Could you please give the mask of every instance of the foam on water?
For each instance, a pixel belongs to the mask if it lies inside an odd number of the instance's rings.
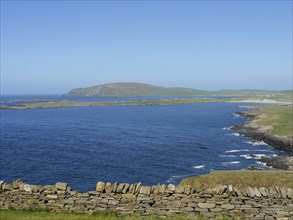
[[[257,159],[257,160],[262,158],[263,157],[267,157],[267,155],[265,154],[243,154],[245,155],[240,155],[240,157],[242,157],[246,159]]]
[[[271,150],[264,150],[258,149],[254,149],[254,151],[261,152],[274,152]]]
[[[236,155],[218,155],[221,157],[227,158],[238,157]]]
[[[228,126],[221,129],[225,130],[230,130],[234,127],[232,126]]]
[[[258,146],[265,145],[263,146],[267,145],[268,145],[268,144],[262,141],[246,141],[245,143],[249,144],[253,146]]]
[[[192,167],[196,169],[201,169],[205,167],[205,163],[204,165],[194,166]]]
[[[246,149],[238,149],[240,150],[234,149],[236,150],[229,150],[224,152],[227,153],[232,153],[239,152],[243,152],[247,151],[247,152],[250,150]]]
[[[241,162],[239,161],[234,161],[230,162],[224,162],[221,164],[225,165],[229,165],[238,164]]]
[[[240,117],[241,115],[237,113],[233,113],[233,116],[236,118]]]
[[[246,159],[253,159],[255,157],[253,157],[249,154],[243,154],[245,155],[240,155],[240,157],[242,157]]]
[[[268,164],[260,161],[255,162],[260,165],[265,166]]]
[[[240,136],[240,134],[238,133],[232,133],[232,135],[236,136]]]

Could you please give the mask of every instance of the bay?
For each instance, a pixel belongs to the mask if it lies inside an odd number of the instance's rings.
[[[154,185],[158,183],[172,183],[177,184],[185,177],[204,174],[217,170],[223,170],[246,169],[251,166],[269,170],[264,164],[260,164],[257,159],[263,156],[274,156],[287,153],[279,150],[262,142],[258,142],[239,135],[237,131],[229,130],[229,126],[241,124],[248,120],[232,113],[248,110],[243,108],[239,108],[237,103],[197,103],[197,104],[136,106],[79,107],[67,108],[20,110],[1,110],[1,168],[0,179],[7,181],[19,179],[32,184],[54,184],[58,181],[67,182],[73,188],[82,192],[95,189],[96,182],[101,181],[134,183],[141,182],[145,185]],[[252,153],[256,157],[251,157]]]

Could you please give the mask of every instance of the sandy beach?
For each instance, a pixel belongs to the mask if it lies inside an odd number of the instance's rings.
[[[292,104],[292,102],[286,101],[280,101],[265,99],[261,100],[257,99],[246,99],[248,100],[234,101],[229,101],[227,102],[240,103],[261,103],[266,104],[264,103],[271,104]]]

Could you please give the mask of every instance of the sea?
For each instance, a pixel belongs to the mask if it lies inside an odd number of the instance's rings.
[[[237,131],[230,128],[234,125],[241,125],[248,120],[235,112],[249,110],[238,105],[251,105],[247,103],[220,103],[204,103],[173,105],[115,106],[93,107],[77,107],[42,109],[18,110],[0,109],[1,116],[0,179],[9,182],[20,179],[30,184],[45,185],[52,185],[58,182],[66,182],[74,189],[81,192],[95,190],[95,186],[98,181],[126,183],[140,182],[144,185],[169,184],[179,184],[182,179],[192,176],[207,174],[214,171],[223,170],[256,169],[272,169],[259,161],[262,156],[272,157],[291,154],[267,144],[243,136]],[[171,97],[97,98],[90,97],[86,98],[66,97],[58,95],[46,95],[41,96],[1,96],[1,104],[6,105],[20,104],[14,100],[42,99],[88,101],[119,101],[175,98]]]

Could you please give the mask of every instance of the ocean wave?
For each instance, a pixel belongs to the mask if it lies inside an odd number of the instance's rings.
[[[246,159],[253,159],[254,157],[249,154],[243,154],[245,155],[240,155],[240,157],[242,157]]]
[[[230,130],[234,127],[232,126],[226,126],[228,127],[224,127],[223,130]]]
[[[233,161],[229,162],[224,162],[221,164],[225,165],[229,165],[238,164],[241,162],[239,161]]]
[[[192,167],[196,169],[201,169],[205,167],[205,163],[204,165],[194,166]]]
[[[238,133],[232,133],[232,135],[236,136],[240,136],[240,134]]]
[[[229,158],[234,157],[238,157],[235,155],[218,155],[221,157]]]
[[[266,150],[254,149],[254,151],[261,152],[274,152],[271,150]]]
[[[255,146],[266,145],[268,145],[268,144],[262,141],[248,141],[246,142],[245,143]]]
[[[240,157],[242,157],[246,159],[262,159],[260,158],[265,157],[268,155],[264,154],[243,154],[245,155],[240,155]]]
[[[241,116],[240,114],[236,113],[232,113],[235,118],[237,118]]]
[[[242,152],[247,151],[247,152],[250,150],[246,149],[241,149],[237,150],[231,150],[225,151],[225,153],[229,153]]]
[[[262,165],[262,166],[266,166],[268,164],[260,161],[258,161],[255,163]]]

